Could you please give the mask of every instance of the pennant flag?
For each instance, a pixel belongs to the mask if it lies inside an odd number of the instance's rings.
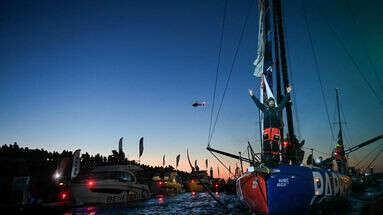
[[[165,165],[165,155],[163,155],[163,168]]]
[[[205,160],[206,168],[207,170],[208,168],[208,159]]]
[[[139,157],[141,157],[143,153],[144,149],[144,144],[143,140],[144,142],[144,137],[141,137],[139,141]]]
[[[180,154],[178,154],[176,158],[176,169],[178,166],[180,158]]]
[[[76,177],[79,173],[80,169],[80,162],[81,164],[80,156],[80,152],[81,150],[79,149],[75,151],[73,155],[72,168],[71,173],[71,177],[72,179]]]

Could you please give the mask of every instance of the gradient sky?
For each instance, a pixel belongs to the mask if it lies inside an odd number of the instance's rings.
[[[119,137],[125,137],[124,149],[129,159],[137,159],[139,136],[145,136],[145,151],[141,161],[153,165],[162,165],[162,154],[166,154],[168,164],[173,164],[177,154],[181,154],[181,168],[188,170],[185,148],[189,148],[192,159],[198,159],[201,166],[204,158],[209,158],[214,167],[217,163],[206,150],[212,94],[213,90],[224,1],[145,1],[15,1],[0,2],[0,144],[9,144],[17,141],[21,147],[40,148],[57,151],[81,149],[92,154],[99,153],[106,155],[116,148]],[[378,0],[365,2],[348,0],[358,24],[354,25],[343,0],[327,1],[306,1],[308,17],[316,51],[319,58],[319,69],[324,85],[331,121],[335,124],[335,87],[341,88],[341,99],[346,122],[345,139],[346,148],[383,132],[383,106],[375,98],[328,27],[324,18],[330,21],[378,95],[383,99],[383,25],[382,2]],[[294,105],[297,111],[296,129],[299,137],[306,139],[306,146],[328,153],[334,144],[330,132],[303,17],[302,1],[289,1],[283,4],[289,68],[295,95]],[[254,3],[222,111],[212,143],[214,147],[233,152],[244,151],[249,139],[259,151],[256,107],[248,96],[247,89],[259,87],[258,81],[251,75],[257,47],[258,17],[257,4]],[[221,95],[244,19],[251,1],[238,1],[228,0],[228,8],[222,58],[222,67],[218,85],[218,99]],[[351,164],[357,161],[376,146],[372,145],[351,155]],[[194,108],[190,105],[196,100],[201,100],[209,102],[208,108]],[[383,155],[377,162],[379,171],[383,171]],[[236,161],[225,160],[234,167]]]

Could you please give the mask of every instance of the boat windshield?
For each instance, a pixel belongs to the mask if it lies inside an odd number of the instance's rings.
[[[106,179],[118,180],[124,182],[133,182],[135,181],[135,177],[132,174],[128,172],[114,171],[106,171],[104,172],[96,172],[92,173],[92,177],[93,177],[99,180]]]

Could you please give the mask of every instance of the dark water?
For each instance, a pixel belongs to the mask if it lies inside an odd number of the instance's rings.
[[[187,215],[208,214],[251,214],[245,207],[241,205],[236,196],[223,194],[224,193],[215,193],[216,197],[220,199],[227,209],[226,209],[221,206],[207,193],[196,193],[194,196],[190,193],[185,193],[175,196],[157,198],[153,198],[141,203],[128,206],[100,207],[90,207],[73,209],[64,215],[74,214],[72,215],[82,215],[86,214],[93,215],[125,214],[183,214]]]
[[[92,207],[76,208],[72,209],[63,215],[105,215],[118,214],[116,215],[135,214],[141,215],[146,214],[183,214],[187,215],[208,214],[212,214],[216,215],[221,214],[230,214],[234,215],[239,214],[251,214],[251,212],[239,202],[238,198],[234,195],[228,195],[221,193],[220,194],[216,193],[216,197],[220,199],[225,205],[226,209],[219,205],[215,200],[210,197],[208,193],[198,193],[194,195],[190,193],[185,193],[176,196],[153,198],[146,201],[130,205],[102,207]],[[349,201],[350,205],[340,212],[339,210],[326,212],[323,214],[361,215],[363,209],[370,201],[362,200],[355,194]]]

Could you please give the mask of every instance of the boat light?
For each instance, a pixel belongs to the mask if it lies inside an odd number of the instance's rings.
[[[60,181],[59,186],[63,186],[64,184],[65,183],[61,182]]]
[[[89,188],[95,187],[93,186],[97,183],[96,182],[94,179],[90,179],[88,180],[87,180],[86,184],[88,187]]]
[[[59,179],[61,176],[62,175],[58,172],[57,171],[54,175],[55,180],[56,179]]]
[[[61,192],[60,192],[59,196],[60,200],[64,200],[62,201],[67,200],[69,199],[69,193],[65,191]]]

